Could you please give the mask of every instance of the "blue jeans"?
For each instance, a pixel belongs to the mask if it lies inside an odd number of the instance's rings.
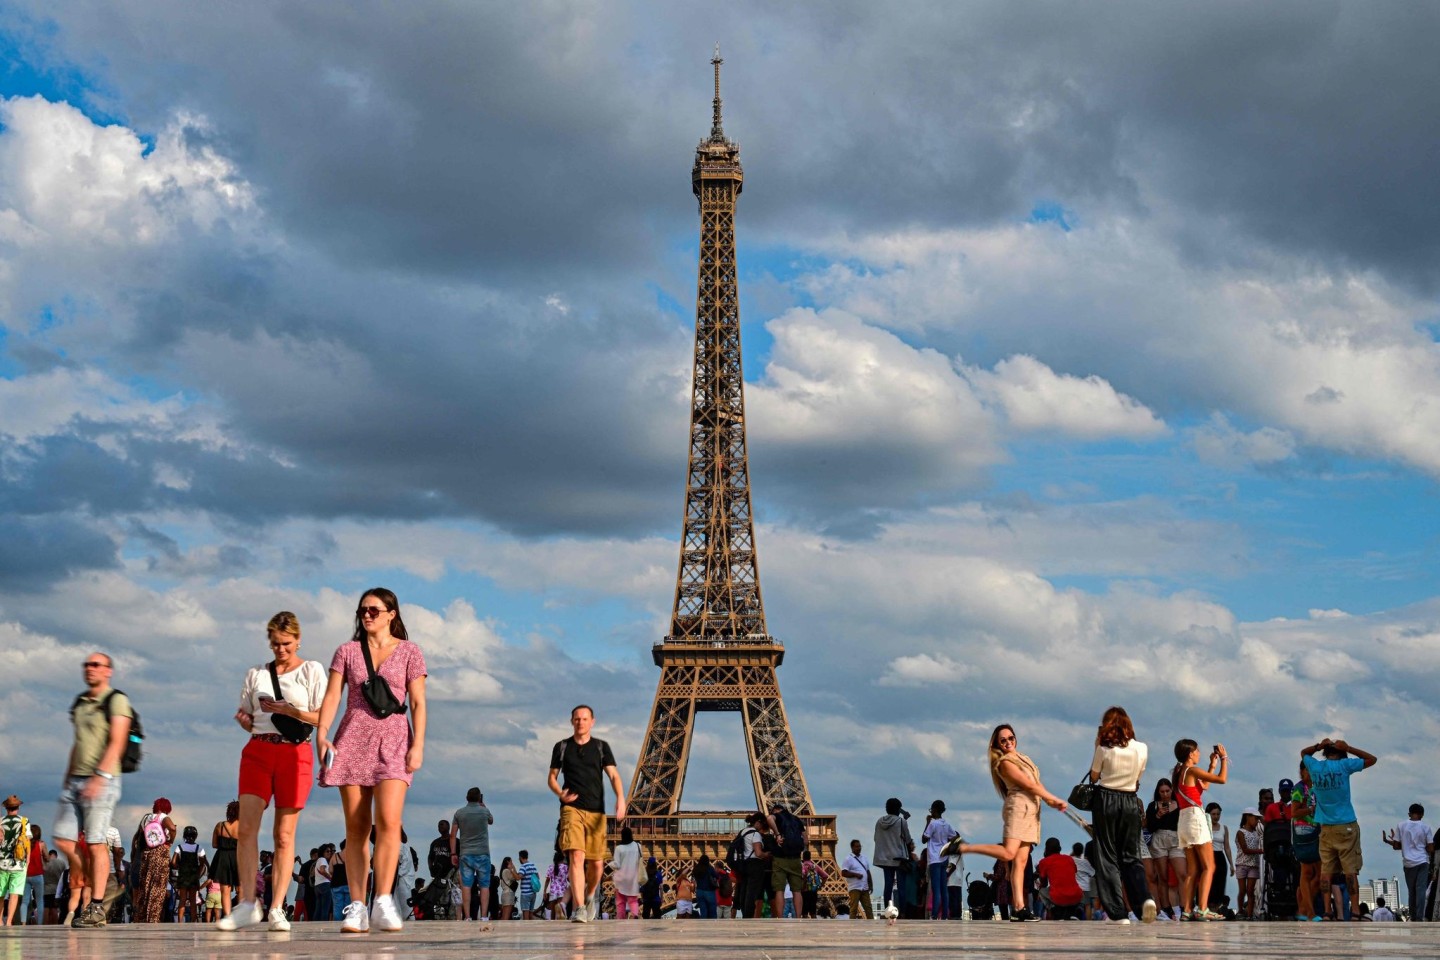
[[[949,919],[949,907],[947,885],[948,880],[947,865],[946,861],[928,864],[929,883],[930,885],[931,919]]]
[[[316,921],[327,921],[333,919],[332,913],[331,882],[314,884],[314,893],[315,915],[312,919]]]
[[[897,869],[895,865],[887,866],[882,865],[881,868],[883,875],[883,904],[888,905],[893,903],[893,895],[896,882]]]
[[[696,899],[700,917],[704,919],[717,919],[716,891],[712,890],[696,890]]]
[[[350,903],[350,889],[348,884],[336,885],[332,883],[330,887],[330,898],[332,909],[330,920],[342,917],[345,907]]]
[[[26,878],[24,893],[18,915],[17,925],[24,925],[27,921],[30,904],[34,901],[37,911],[37,922],[43,921],[44,899],[43,895],[44,883],[44,876],[42,874]]]

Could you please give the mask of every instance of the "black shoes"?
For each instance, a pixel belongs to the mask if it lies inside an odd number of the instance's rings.
[[[1034,914],[1027,908],[1022,908],[1013,912],[1010,917],[1010,922],[1039,922],[1040,918]]]

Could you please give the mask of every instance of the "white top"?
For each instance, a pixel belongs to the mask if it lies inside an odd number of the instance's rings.
[[[1222,823],[1217,827],[1212,823],[1212,849],[1215,854],[1219,854],[1223,856],[1229,837],[1229,831],[1228,826]],[[1210,820],[1210,815],[1206,813],[1206,819]]]
[[[1090,769],[1099,771],[1099,777],[1096,781],[1096,785],[1116,791],[1133,792],[1137,789],[1148,759],[1148,748],[1146,744],[1137,740],[1132,740],[1125,747],[1112,747],[1096,746]]]
[[[868,889],[868,877],[870,865],[862,855],[852,854],[842,863],[842,870],[862,874],[858,877],[844,877],[848,890],[854,890],[863,891]]]
[[[317,712],[323,699],[328,678],[326,669],[320,662],[306,660],[298,668],[278,675],[280,689],[284,700],[301,710]],[[238,709],[253,715],[252,734],[278,734],[269,714],[262,710],[259,699],[261,695],[273,698],[274,692],[266,663],[248,669],[242,688]]]
[[[614,858],[611,863],[612,869],[612,878],[616,891],[626,896],[639,897],[639,871],[642,849],[638,841],[627,844],[617,844],[614,848]]]
[[[1381,906],[1373,910],[1371,916],[1373,922],[1392,922],[1396,921],[1395,914],[1387,907]]]
[[[1430,858],[1426,851],[1426,847],[1430,842],[1435,832],[1422,821],[1408,820],[1396,825],[1395,836],[1400,841],[1403,862],[1406,867],[1420,866],[1428,863]]]
[[[926,847],[928,854],[927,863],[938,863],[943,859],[941,851],[948,842],[957,835],[957,831],[941,817],[936,817],[927,824],[922,834],[922,840],[926,842]]]
[[[947,859],[947,866],[954,868],[948,873],[947,886],[961,888],[965,887],[963,859],[962,854],[956,853],[950,855]]]

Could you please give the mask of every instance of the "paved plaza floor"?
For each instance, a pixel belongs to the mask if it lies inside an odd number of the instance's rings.
[[[607,960],[614,958],[651,958],[655,960],[801,960],[963,956],[977,960],[1035,960],[1039,958],[1126,957],[1189,960],[1249,957],[1257,960],[1355,958],[1415,958],[1440,956],[1440,924],[1383,924],[1221,923],[1118,926],[1083,922],[1007,923],[907,922],[887,927],[882,921],[604,921],[587,925],[543,921],[496,924],[492,932],[478,933],[475,925],[446,922],[412,923],[400,934],[341,935],[336,924],[299,924],[287,935],[260,930],[223,934],[204,926],[130,925],[90,931],[58,928],[0,928],[0,960],[103,960],[209,958],[345,958],[483,957],[504,960]]]

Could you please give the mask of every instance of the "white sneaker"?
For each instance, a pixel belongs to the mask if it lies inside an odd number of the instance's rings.
[[[287,932],[291,929],[290,923],[282,909],[272,908],[268,913],[268,930],[272,932]]]
[[[1171,919],[1178,922],[1182,919],[1183,914],[1179,907],[1171,907]]]
[[[374,899],[374,903],[369,917],[376,930],[383,932],[400,932],[403,928],[403,922],[395,906],[393,895],[378,895]]]
[[[1106,921],[1110,923],[1121,925],[1130,925],[1132,920],[1128,917]]]
[[[344,908],[341,933],[368,933],[370,929],[370,919],[364,904],[359,901],[353,901]]]
[[[251,901],[241,901],[228,916],[221,917],[216,923],[216,929],[222,931],[235,931],[264,922],[265,916],[257,902]]]
[[[1157,918],[1157,906],[1153,899],[1147,899],[1142,906],[1141,920],[1145,923],[1153,923]]]
[[[587,919],[593,921],[599,919],[599,899],[598,890],[591,893],[585,904]]]

